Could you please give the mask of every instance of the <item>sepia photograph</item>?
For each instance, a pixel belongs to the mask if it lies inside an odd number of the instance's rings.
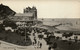
[[[80,0],[0,0],[0,50],[80,50]]]

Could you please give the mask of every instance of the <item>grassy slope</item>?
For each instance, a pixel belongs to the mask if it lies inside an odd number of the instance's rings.
[[[0,40],[1,40],[11,43],[23,46],[25,45],[24,39],[25,38],[15,33],[7,32],[3,31],[5,32],[0,33]],[[27,40],[26,46],[31,45],[31,40],[32,39],[28,38],[30,40]]]

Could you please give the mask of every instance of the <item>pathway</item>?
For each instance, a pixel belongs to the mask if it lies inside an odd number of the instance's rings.
[[[30,45],[32,46],[21,46],[10,43],[4,42],[5,41],[0,41],[1,42],[0,49],[1,50],[48,50],[48,45],[46,45],[46,41],[44,39],[40,40],[39,40],[38,35],[36,32],[36,39],[41,42],[42,44],[42,48],[37,48],[37,44],[36,46]],[[31,33],[30,39],[31,37],[32,43],[34,40],[33,39],[34,37]]]

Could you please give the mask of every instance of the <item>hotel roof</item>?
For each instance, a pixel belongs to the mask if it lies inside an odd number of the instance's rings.
[[[33,15],[33,13],[18,13],[13,16],[27,16],[32,17]]]

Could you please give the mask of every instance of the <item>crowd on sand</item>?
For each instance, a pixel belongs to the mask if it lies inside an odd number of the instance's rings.
[[[27,34],[30,34],[31,37],[30,37],[32,39],[32,44],[34,46],[35,49],[39,49],[42,48],[44,44],[43,44],[43,39],[45,41],[46,45],[49,45],[49,43],[48,43],[49,41],[46,41],[45,39],[49,39],[49,37],[51,37],[51,36],[54,37],[53,35],[55,34],[53,32],[48,32],[48,30],[42,28],[37,28],[37,27],[28,27],[26,28],[26,32]],[[53,44],[54,46],[53,47],[54,50],[57,47],[57,43],[55,41],[54,44]],[[52,46],[48,46],[48,50],[51,50],[52,49]],[[18,29],[22,29],[22,28],[18,28]],[[18,32],[19,30],[17,31]],[[24,29],[24,28],[23,28]],[[21,32],[21,31],[20,31]],[[19,34],[20,34],[20,33]],[[22,33],[21,33],[22,34]],[[50,40],[51,41],[51,40]]]

